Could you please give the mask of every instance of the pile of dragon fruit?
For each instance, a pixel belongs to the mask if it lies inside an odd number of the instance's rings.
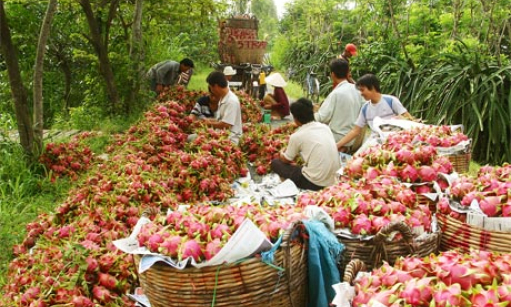
[[[438,126],[428,125],[423,125],[421,126],[413,127],[409,129],[396,132],[389,134],[387,138],[387,142],[397,144],[401,143],[402,144],[425,143],[437,147],[451,147],[459,144],[464,141],[468,141],[470,139],[459,129],[453,129],[449,126],[443,125]]]
[[[352,234],[369,235],[377,234],[384,226],[392,222],[403,222],[412,228],[421,226],[426,231],[431,231],[431,224],[432,214],[428,206],[419,203],[415,192],[399,182],[393,177],[383,176],[370,180],[361,180],[354,182],[345,182],[329,187],[317,192],[299,195],[296,205],[300,207],[305,207],[309,205],[315,205],[321,207],[333,218],[336,228],[348,228]]]
[[[454,201],[460,204],[463,208],[469,208],[474,201],[477,201],[479,207],[484,214],[489,217],[511,217],[511,199],[509,192],[511,189],[511,165],[506,163],[501,166],[485,166],[481,167],[476,176],[462,175],[451,184],[449,196],[442,197],[439,201],[437,206],[440,213],[448,215],[465,222],[466,215],[452,210],[449,202]]]
[[[231,205],[219,206],[204,204],[198,204],[183,212],[179,211],[174,211],[164,216],[157,218],[150,223],[143,225],[137,237],[140,246],[146,247],[149,251],[173,258],[178,261],[192,257],[197,263],[205,260],[209,260],[216,255],[236,231],[245,219],[249,219],[254,222],[270,241],[275,242],[286,229],[293,223],[307,218],[301,209],[291,205],[286,205],[267,207],[263,207],[258,204],[248,204],[241,206],[235,206]]]
[[[453,165],[447,157],[438,155],[436,147],[427,144],[419,143],[402,143],[389,137],[383,144],[370,147],[353,157],[348,163],[344,171],[348,177],[355,180],[362,178],[371,180],[376,178],[381,175],[390,176],[398,178],[401,182],[414,184],[438,181],[445,185],[445,181],[439,177],[439,173],[450,174],[453,172]]]
[[[352,303],[352,307],[363,306],[411,306],[422,307],[436,306],[440,307],[457,306],[489,307],[494,306],[506,306],[511,300],[511,254],[495,254],[483,251],[473,251],[468,254],[464,254],[457,251],[447,251],[437,255],[433,255],[423,258],[401,258],[392,266],[386,264],[357,280],[355,284],[355,296]]]

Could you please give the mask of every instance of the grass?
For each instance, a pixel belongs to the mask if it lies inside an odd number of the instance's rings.
[[[0,240],[4,247],[0,253],[0,285],[4,284],[5,273],[7,269],[7,264],[13,259],[12,246],[21,243],[25,236],[26,232],[25,225],[30,222],[34,221],[39,214],[45,212],[49,212],[55,208],[56,203],[66,195],[69,189],[69,183],[64,180],[56,184],[50,183],[48,179],[41,175],[41,170],[36,167],[26,165],[23,158],[23,152],[20,145],[9,141],[2,141],[0,144]]]

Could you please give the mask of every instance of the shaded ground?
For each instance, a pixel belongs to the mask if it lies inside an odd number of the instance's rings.
[[[44,130],[43,133],[43,140],[54,142],[57,140],[66,139],[81,132],[82,131],[76,130],[63,131],[57,130]],[[7,136],[9,140],[16,143],[20,142],[19,137],[19,133],[16,131],[10,131]],[[4,135],[0,134],[0,141],[3,139]]]

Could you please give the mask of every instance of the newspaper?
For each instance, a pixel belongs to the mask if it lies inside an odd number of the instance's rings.
[[[299,192],[299,190],[293,181],[289,179],[287,179],[275,187],[269,190],[269,192],[272,196],[277,197],[285,197],[296,196]]]
[[[211,259],[205,262],[197,263],[190,257],[179,262],[170,257],[152,253],[146,247],[140,247],[136,238],[137,233],[133,232],[130,237],[114,241],[113,243],[117,248],[126,253],[143,255],[139,267],[139,273],[142,273],[148,269],[156,262],[163,262],[177,269],[184,269],[189,263],[194,267],[199,268],[209,266],[213,266],[225,263],[231,263],[236,261],[270,249],[273,245],[255,224],[250,219],[245,219],[223,248]],[[138,222],[135,228],[137,231]]]
[[[134,293],[132,294],[127,294],[128,297],[135,302],[135,306],[140,307],[151,307],[151,305],[148,298],[144,293],[142,288],[140,287],[138,287],[134,289]]]
[[[415,127],[422,127],[426,125],[424,124],[407,120],[393,118],[391,119],[384,119],[378,116],[374,118],[372,126],[373,131],[377,133],[382,141],[383,141],[391,134],[396,131],[384,131],[383,127],[393,126],[401,130],[409,130]]]
[[[130,294],[126,295],[132,300],[136,302],[135,306],[146,307],[151,307],[149,300],[146,295]]]

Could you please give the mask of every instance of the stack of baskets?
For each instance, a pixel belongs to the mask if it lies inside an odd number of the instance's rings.
[[[285,307],[306,306],[307,280],[307,255],[303,241],[297,240],[301,228],[293,226],[284,236],[282,244],[275,254],[273,265],[266,264],[256,257],[235,263],[201,268],[187,268],[179,270],[165,264],[157,263],[148,270],[139,275],[140,283],[152,306],[157,307],[185,306],[189,307],[218,306],[276,306]],[[135,255],[135,261],[137,268],[141,256]]]
[[[261,64],[265,53],[266,52],[267,42],[258,40],[258,24],[259,22],[255,16],[247,15],[237,15],[220,22],[219,28],[220,32],[219,51],[221,62],[235,64],[246,63]]]
[[[382,228],[378,234],[368,240],[352,239],[345,238],[338,235],[339,241],[346,246],[340,268],[342,273],[347,264],[353,259],[358,259],[364,263],[368,269],[376,268],[385,261],[392,265],[394,264],[397,258],[411,255],[422,257],[437,252],[441,236],[439,232],[432,233],[421,236],[414,236],[409,226],[402,222],[395,222],[389,224]],[[401,239],[397,240],[389,240],[392,234],[397,233],[401,234]]]

